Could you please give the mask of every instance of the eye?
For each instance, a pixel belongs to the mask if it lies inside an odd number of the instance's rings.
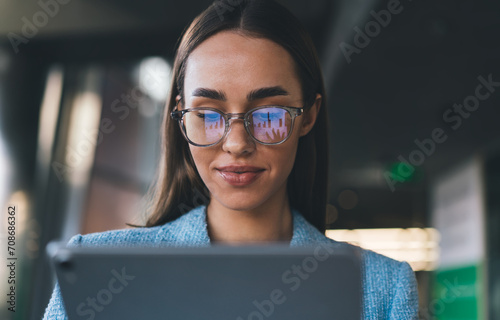
[[[220,120],[221,119],[221,115],[218,113],[213,111],[207,110],[202,110],[198,111],[195,111],[195,114],[197,118],[204,119],[206,123],[207,122],[216,122]]]
[[[252,115],[255,120],[258,120],[263,121],[281,119],[286,111],[278,108],[265,108],[255,111]]]

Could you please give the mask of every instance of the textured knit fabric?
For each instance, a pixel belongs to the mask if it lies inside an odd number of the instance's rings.
[[[367,250],[362,250],[363,290],[363,318],[376,320],[387,319],[399,320],[410,319],[417,319],[418,307],[418,296],[415,276],[409,265],[405,262],[400,262]],[[85,235],[76,235],[69,241],[68,246],[94,247],[99,246],[151,246],[155,247],[174,246],[210,246],[210,239],[207,232],[206,211],[204,205],[194,209],[177,219],[164,225],[150,228],[143,228],[116,230]],[[339,243],[328,238],[314,227],[297,211],[292,210],[293,218],[293,235],[289,246],[304,246],[322,243],[326,244]],[[57,282],[43,319],[67,319],[63,304],[59,287]]]

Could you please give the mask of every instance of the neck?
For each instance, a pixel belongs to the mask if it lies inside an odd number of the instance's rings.
[[[248,210],[235,210],[226,207],[216,201],[211,201],[207,208],[207,218],[208,232],[211,242],[215,242],[229,244],[254,243],[277,242],[289,242],[293,234],[293,220],[287,197],[278,203],[270,203]]]

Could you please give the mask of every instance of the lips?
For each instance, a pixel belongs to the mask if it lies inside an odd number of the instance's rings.
[[[217,171],[224,181],[233,186],[245,186],[250,184],[254,182],[262,173],[265,169],[257,167],[251,166],[225,166],[216,168]]]

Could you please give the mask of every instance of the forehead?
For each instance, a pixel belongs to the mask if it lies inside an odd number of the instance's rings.
[[[299,82],[295,71],[294,62],[288,51],[278,44],[266,38],[258,38],[245,36],[233,31],[223,31],[209,38],[199,45],[190,55],[188,59],[184,84],[185,93],[189,96],[192,91],[199,87],[207,87],[224,91],[228,94],[252,90],[262,87],[281,86],[292,92],[300,89]]]

